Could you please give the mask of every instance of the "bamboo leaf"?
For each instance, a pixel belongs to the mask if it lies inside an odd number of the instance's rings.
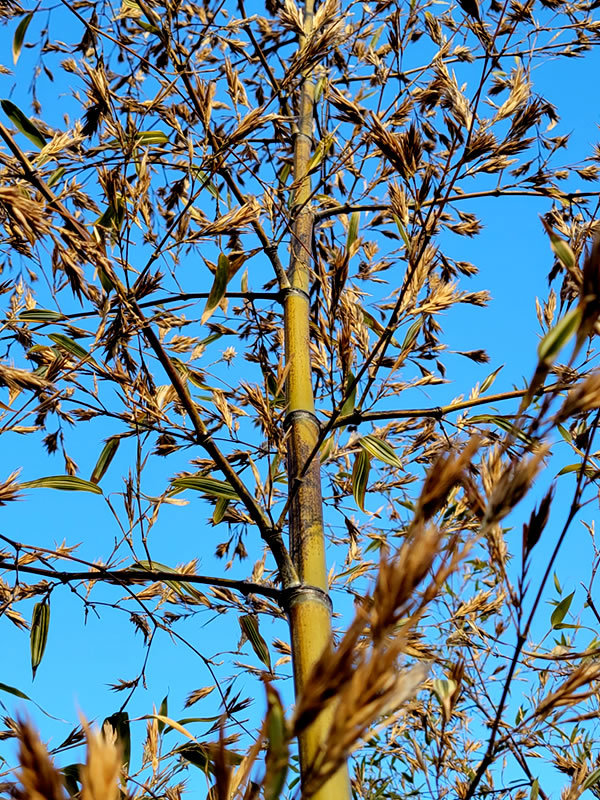
[[[490,388],[494,382],[497,376],[503,367],[505,365],[502,365],[487,376],[482,383],[480,389],[480,393],[482,394]]]
[[[105,474],[117,451],[120,443],[120,439],[117,436],[109,438],[100,454],[89,481],[97,485]]]
[[[200,322],[202,325],[208,320],[214,311],[220,304],[225,294],[229,277],[229,259],[224,253],[220,253],[212,287],[210,291]]]
[[[230,499],[223,497],[219,497],[214,510],[212,519],[213,525],[218,525],[223,519],[227,509],[229,505]]]
[[[279,694],[271,685],[266,683],[267,703],[266,729],[267,739],[266,771],[263,786],[264,800],[277,800],[280,796],[285,784],[289,761],[289,738],[282,704]]]
[[[171,485],[176,489],[184,490],[189,489],[199,491],[208,496],[233,500],[240,499],[233,488],[228,482],[208,477],[193,476],[176,478],[171,481]]]
[[[150,130],[148,131],[138,132],[137,137],[137,143],[142,146],[146,145],[161,144],[165,144],[169,142],[169,138],[167,134],[159,130]]]
[[[366,450],[361,448],[355,459],[352,475],[352,489],[354,498],[359,508],[364,512],[364,501],[368,480],[370,468],[370,457]]]
[[[61,313],[45,309],[34,309],[32,310],[24,311],[19,314],[19,318],[23,321],[30,322],[57,322],[65,319],[65,316]]]
[[[506,416],[498,415],[482,414],[469,417],[467,421],[471,424],[480,423],[484,423],[493,424],[522,441],[528,444],[533,444],[533,439],[510,421]]]
[[[48,338],[56,344],[60,348],[79,359],[83,361],[88,361],[96,366],[98,366],[91,355],[79,344],[69,337],[63,334],[50,334]]]
[[[36,603],[33,610],[30,634],[30,643],[32,674],[32,678],[34,679],[38,668],[42,660],[46,645],[48,636],[50,617],[50,607],[48,602]]]
[[[157,719],[163,726],[167,725],[171,728],[181,733],[193,741],[195,741],[195,737],[182,725],[169,717],[161,714],[151,714],[153,715],[148,715],[144,718],[151,719]]]
[[[577,307],[567,312],[555,326],[543,338],[538,347],[538,356],[540,361],[550,365],[563,347],[575,333],[579,326],[581,318],[581,308]]]
[[[272,671],[269,649],[265,641],[259,631],[258,620],[253,614],[244,615],[239,618],[239,623],[243,634],[247,638],[259,660],[266,665],[271,673]]]
[[[594,786],[600,782],[600,767],[598,767],[589,774],[586,778],[581,787],[582,791],[588,789]]]
[[[122,756],[122,762],[127,769],[129,768],[131,749],[131,742],[129,718],[128,713],[124,711],[119,711],[105,719],[103,725],[110,725],[113,729],[116,735],[118,744],[121,750]]]
[[[357,385],[354,381],[354,376],[352,372],[348,372],[345,390],[345,394],[347,395],[346,399],[340,411],[342,417],[350,414],[354,411],[357,391]],[[352,390],[348,393],[350,386],[352,386]]]
[[[102,489],[90,481],[75,476],[63,475],[49,476],[21,483],[21,486],[25,488],[47,488],[65,491],[88,491],[97,494],[103,494]]]
[[[552,614],[550,620],[552,628],[555,628],[560,625],[563,621],[570,608],[575,592],[572,593],[559,602]]]
[[[557,235],[542,217],[542,223],[550,239],[551,247],[558,259],[569,271],[573,271],[576,265],[576,258],[569,244]]]
[[[34,144],[41,149],[46,145],[46,138],[30,119],[13,103],[9,99],[0,100],[0,105],[5,113],[18,130],[22,133]]]
[[[401,346],[401,350],[404,351],[408,349],[412,344],[416,338],[422,326],[423,322],[423,317],[419,317],[418,319],[414,321],[408,329],[405,336]]]
[[[16,688],[6,684],[0,682],[0,690],[25,700],[31,701],[31,698],[26,694],[20,690]]]
[[[360,212],[353,212],[350,217],[347,236],[346,251],[350,252],[351,247],[356,240],[358,235],[359,226],[360,220]]]
[[[391,466],[401,468],[402,464],[393,447],[386,441],[369,434],[362,437],[359,442],[360,446],[370,455]]]
[[[159,716],[163,718],[168,716],[168,694],[163,699],[160,706],[159,711]],[[166,723],[161,719],[159,717],[158,723],[158,731],[160,735],[163,731]]]
[[[12,47],[13,63],[16,65],[21,52],[26,32],[29,25],[33,17],[33,13],[27,13],[22,19],[18,25],[13,40]]]
[[[539,794],[539,783],[538,779],[534,779],[531,785],[530,794],[530,800],[538,800]]]

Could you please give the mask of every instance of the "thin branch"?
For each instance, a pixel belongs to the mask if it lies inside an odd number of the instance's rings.
[[[135,583],[158,582],[170,582],[180,584],[190,584],[213,585],[239,592],[244,595],[253,594],[259,594],[279,601],[281,597],[281,591],[275,587],[254,583],[248,581],[201,575],[192,575],[162,570],[146,569],[132,569],[110,570],[97,566],[94,570],[74,571],[53,570],[44,568],[10,563],[3,558],[0,562],[0,569],[16,572],[33,574],[58,580],[64,583],[81,580],[86,581],[106,582],[124,585]]]
[[[403,419],[419,417],[423,418],[439,418],[451,413],[481,405],[485,405],[505,400],[524,397],[527,393],[527,389],[510,391],[491,395],[483,396],[438,407],[409,409],[400,409],[371,412],[364,412],[357,410],[350,414],[337,418],[331,427],[336,428],[359,424],[369,421],[381,421],[389,419]],[[562,384],[556,383],[541,388],[538,393],[543,394],[562,391],[571,388],[573,384]]]

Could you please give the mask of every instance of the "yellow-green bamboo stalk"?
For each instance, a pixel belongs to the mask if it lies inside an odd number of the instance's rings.
[[[311,183],[307,168],[311,156],[314,98],[314,85],[310,74],[305,74],[302,82],[299,117],[294,150],[294,214],[290,267],[288,273],[290,288],[286,290],[284,303],[286,360],[289,368],[287,380],[288,462],[289,490],[292,494],[289,515],[290,544],[292,556],[301,585],[291,593],[288,609],[296,694],[303,691],[312,668],[331,640],[331,607],[328,591],[319,460],[314,458],[307,472],[299,477],[318,439],[319,427],[315,413],[310,358],[309,313],[310,266],[313,213],[310,203]],[[327,736],[331,722],[331,712],[324,711],[299,739],[301,773],[304,782]],[[350,789],[347,769],[343,767],[313,795],[314,800],[350,800]],[[312,30],[315,0],[305,0],[303,45]]]

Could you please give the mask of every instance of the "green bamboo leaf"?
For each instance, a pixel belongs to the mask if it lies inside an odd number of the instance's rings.
[[[208,477],[194,476],[188,477],[176,478],[171,481],[171,485],[176,489],[182,490],[187,489],[195,490],[212,497],[223,498],[231,500],[240,499],[233,488],[228,482]]]
[[[117,451],[121,440],[115,436],[109,438],[102,450],[91,475],[90,482],[97,484],[105,474]]]
[[[368,480],[370,468],[370,456],[362,447],[360,451],[356,456],[352,474],[352,489],[354,498],[359,508],[364,512],[364,501]]]
[[[289,739],[285,717],[281,700],[279,694],[271,685],[266,683],[267,703],[266,729],[267,739],[267,753],[265,761],[266,770],[263,785],[264,800],[277,800],[280,796],[285,784],[289,762]]]
[[[167,134],[159,130],[150,130],[148,131],[138,132],[137,137],[137,144],[142,145],[165,144],[169,142],[169,138]]]
[[[65,167],[57,167],[52,173],[47,182],[47,187],[51,188],[62,178],[66,171]]]
[[[163,699],[160,706],[158,714],[161,717],[168,717],[168,694]],[[160,735],[165,727],[165,722],[159,718],[158,723],[158,731]]]
[[[230,500],[224,497],[219,497],[214,510],[212,519],[213,525],[217,525],[223,520],[224,516],[229,504]]]
[[[225,294],[229,277],[229,259],[224,253],[220,253],[212,287],[209,294],[204,311],[199,324],[204,324],[210,317],[214,311],[220,304]]]
[[[83,361],[87,361],[97,366],[98,366],[91,355],[79,344],[69,337],[63,334],[50,334],[48,338],[56,344],[60,348],[79,359]]]
[[[550,620],[552,628],[557,628],[563,621],[570,608],[575,592],[572,593],[560,601],[552,613]]]
[[[598,767],[589,774],[581,786],[582,790],[588,789],[594,786],[600,782],[600,767]]]
[[[470,417],[467,420],[470,424],[481,423],[493,424],[522,441],[528,444],[533,444],[533,439],[510,421],[507,417],[500,415],[481,414]]]
[[[569,244],[557,235],[542,217],[542,223],[550,239],[551,247],[560,262],[570,271],[574,270],[576,263],[576,258]]]
[[[84,765],[77,763],[64,766],[60,771],[62,773],[64,781],[68,794],[72,797],[79,797],[80,790],[79,783],[81,783],[81,767]]]
[[[534,779],[531,785],[530,794],[530,800],[538,800],[539,794],[539,783],[538,779]]]
[[[22,19],[17,27],[13,40],[12,47],[13,63],[16,65],[23,46],[24,38],[28,27],[33,17],[33,13],[27,13]]]
[[[166,580],[163,582],[175,593],[188,603],[190,599],[197,601],[201,595],[189,582],[174,581]],[[170,567],[154,560],[150,561],[146,560],[140,560],[135,562],[134,567],[138,567],[145,570],[156,570],[169,573],[178,574],[177,571]]]
[[[25,700],[31,701],[31,698],[26,694],[20,690],[16,688],[6,684],[0,682],[0,690]]]
[[[407,331],[404,339],[401,346],[402,351],[408,350],[409,348],[415,340],[422,326],[423,322],[423,317],[419,317],[418,319],[414,321]]]
[[[268,668],[272,672],[271,662],[269,650],[265,641],[259,632],[258,619],[253,615],[250,614],[239,617],[239,623],[243,633],[250,643],[256,655]]]
[[[122,756],[122,762],[128,771],[130,761],[131,745],[129,717],[127,712],[123,711],[119,711],[105,719],[102,727],[107,724],[111,726],[115,733],[117,738],[117,742],[121,750]]]
[[[449,700],[456,688],[456,681],[449,679],[434,679],[432,682],[432,688],[442,705],[443,705],[445,701]]]
[[[555,326],[543,338],[538,347],[538,356],[540,361],[545,363],[550,366],[558,354],[563,347],[575,333],[580,324],[581,316],[581,308],[577,307],[567,312]]]
[[[45,309],[34,309],[32,310],[24,311],[19,314],[19,318],[23,321],[30,322],[57,322],[65,319],[65,316],[61,313]]]
[[[480,390],[481,395],[490,388],[494,382],[497,376],[503,367],[505,365],[502,365],[496,369],[485,378],[481,385]]]
[[[30,634],[30,643],[32,674],[34,680],[38,668],[43,657],[47,641],[50,618],[50,607],[48,602],[36,603],[33,610]]]
[[[365,309],[361,309],[364,322],[377,336],[382,336],[385,331],[385,326],[378,321],[368,312]],[[395,337],[391,337],[390,342],[393,346],[402,349],[402,347]]]
[[[394,467],[402,468],[402,463],[398,457],[393,447],[387,442],[374,436],[369,434],[362,437],[359,442],[360,446],[370,455]]]
[[[348,373],[345,390],[345,394],[347,395],[346,399],[340,411],[342,417],[353,413],[355,406],[357,390],[357,384],[353,382],[355,379],[353,373],[349,371]],[[348,392],[352,385],[352,389],[348,395]]]
[[[84,479],[75,476],[63,475],[49,476],[21,483],[22,488],[47,488],[65,491],[88,491],[97,494],[103,494],[102,489],[95,484]]]
[[[350,217],[347,236],[346,250],[349,252],[352,244],[356,241],[358,234],[360,219],[360,212],[353,212]]]
[[[9,99],[0,100],[0,105],[5,113],[18,130],[22,133],[34,144],[41,149],[46,145],[46,138],[30,119],[13,103]]]
[[[582,462],[567,465],[560,470],[557,474],[557,476],[580,471],[582,467]],[[584,475],[589,478],[595,478],[598,474],[598,470],[588,464],[584,468]]]
[[[563,594],[562,593],[562,589],[557,575],[555,571],[553,578],[554,585],[559,595]]]
[[[400,219],[397,215],[392,215],[395,222],[401,237],[407,249],[410,250],[410,241],[406,230],[403,224]]]

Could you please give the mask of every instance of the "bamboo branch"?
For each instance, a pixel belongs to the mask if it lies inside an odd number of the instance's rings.
[[[26,573],[56,579],[63,583],[68,583],[81,580],[85,581],[106,582],[124,585],[136,583],[159,582],[170,582],[180,584],[184,583],[217,586],[239,592],[245,596],[249,594],[259,594],[273,599],[277,601],[281,600],[281,591],[277,588],[242,580],[238,580],[209,576],[184,574],[162,570],[146,569],[131,569],[112,570],[97,566],[93,570],[75,571],[54,570],[45,568],[22,565],[7,562],[6,557],[0,557],[0,569],[20,573]]]
[[[356,410],[350,414],[336,419],[331,427],[336,428],[359,424],[369,421],[381,421],[391,419],[430,418],[440,418],[448,414],[481,405],[485,405],[510,399],[521,398],[525,396],[529,390],[524,389],[499,393],[494,395],[482,396],[468,400],[460,401],[443,406],[427,408],[397,409],[373,412],[364,412]],[[557,383],[542,387],[537,394],[544,394],[566,390],[572,387],[572,384],[561,384]]]

